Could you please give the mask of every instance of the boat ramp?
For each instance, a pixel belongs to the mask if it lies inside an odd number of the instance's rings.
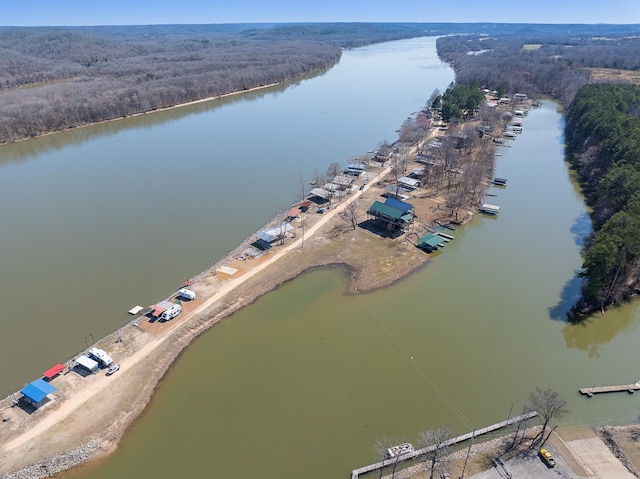
[[[436,449],[436,444],[419,449],[409,450],[413,448],[404,448],[410,452],[404,454],[389,458],[382,461],[352,470],[351,479],[357,479],[360,475],[380,469],[397,462],[411,460],[432,451]],[[500,429],[510,426],[519,422],[527,420],[538,415],[537,411],[533,411],[474,431],[451,439],[443,443],[440,447],[444,447],[457,444],[494,431]]]

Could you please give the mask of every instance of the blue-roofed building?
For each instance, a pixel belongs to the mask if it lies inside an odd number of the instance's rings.
[[[392,197],[387,197],[385,203],[386,204],[393,207],[403,210],[404,212],[408,212],[414,210],[414,206],[411,204],[397,199]]]
[[[57,390],[58,389],[42,379],[38,379],[25,386],[21,391],[24,400],[33,406],[37,408],[41,406],[47,395]]]

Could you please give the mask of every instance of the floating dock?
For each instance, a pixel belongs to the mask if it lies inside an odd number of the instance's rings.
[[[579,391],[582,394],[591,397],[595,394],[603,393],[618,392],[623,392],[625,391],[631,394],[640,389],[640,380],[639,380],[632,384],[612,386],[608,386],[584,388],[580,388]]]
[[[535,411],[518,416],[499,423],[497,423],[451,439],[443,443],[440,447],[444,447],[456,444],[517,423],[534,417],[539,414]],[[414,459],[436,449],[435,445],[414,450],[403,455],[388,459],[353,470],[350,478],[357,479],[359,475],[383,468],[394,463]]]

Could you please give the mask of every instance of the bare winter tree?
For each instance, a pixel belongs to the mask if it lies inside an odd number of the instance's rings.
[[[533,445],[539,444],[543,445],[546,442],[556,426],[550,430],[545,438],[546,429],[554,419],[560,419],[569,413],[566,400],[560,397],[559,393],[551,389],[541,390],[539,387],[529,395],[525,408],[532,411],[537,411],[539,416],[543,420],[542,429],[533,440]]]
[[[323,185],[325,182],[325,175],[318,170],[316,169],[313,174],[312,185],[319,186]]]
[[[447,426],[438,428],[430,429],[419,433],[418,442],[420,448],[430,447],[429,452],[425,453],[424,457],[425,467],[430,463],[430,479],[434,478],[435,472],[438,465],[444,465],[443,458],[449,453],[450,447],[444,444],[451,438],[451,431]]]
[[[336,162],[332,162],[329,166],[326,174],[327,180],[328,181],[330,181],[340,174],[341,170],[341,168],[340,164]]]
[[[355,230],[358,224],[357,206],[355,201],[353,201],[347,205],[341,215],[344,220],[352,226],[353,230]]]
[[[376,439],[373,447],[374,451],[375,457],[378,461],[383,461],[388,458],[388,449],[394,445],[395,441],[391,438],[387,436],[381,436]],[[384,468],[380,468],[379,478],[381,479]]]
[[[306,196],[306,182],[304,177],[302,174],[298,177],[297,182],[298,192],[299,192],[301,199],[301,201],[304,201]]]

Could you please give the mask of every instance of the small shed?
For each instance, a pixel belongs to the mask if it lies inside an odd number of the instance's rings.
[[[49,369],[43,373],[43,378],[46,380],[50,380],[52,379],[59,374],[65,369],[65,365],[61,364],[57,364]]]
[[[82,355],[75,359],[76,365],[88,371],[93,374],[97,373],[99,370],[99,363],[85,355]]]
[[[25,386],[21,391],[24,400],[36,408],[40,407],[43,403],[47,395],[57,390],[58,389],[42,379],[38,379]]]

